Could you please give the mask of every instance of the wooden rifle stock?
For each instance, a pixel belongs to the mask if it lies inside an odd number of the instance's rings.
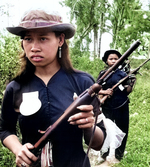
[[[116,84],[111,88],[111,89],[115,90],[114,89],[124,82],[129,78],[131,74],[136,74],[140,68],[150,60],[150,58],[145,61],[138,67],[130,72],[129,73],[127,76],[122,79]],[[108,95],[104,95],[106,96],[102,96],[104,97],[100,100],[101,104],[104,104],[105,100],[110,96]]]
[[[77,107],[77,106],[84,105],[88,104],[87,105],[91,104],[93,100],[97,97],[97,95],[101,88],[102,83],[107,80],[108,77],[106,76],[111,75],[108,73],[110,73],[118,68],[118,66],[122,64],[124,60],[128,58],[131,53],[140,45],[140,41],[138,39],[125,53],[106,73],[102,76],[98,82],[98,83],[93,84],[90,88],[86,90],[80,95],[78,97],[64,112],[64,114],[58,118],[58,120],[52,125],[48,127],[46,131],[40,139],[35,143],[34,147],[35,148],[30,150],[33,154],[37,156],[39,150],[43,148],[49,139],[51,134],[58,125],[60,125],[61,122],[68,119],[70,116],[78,112]]]

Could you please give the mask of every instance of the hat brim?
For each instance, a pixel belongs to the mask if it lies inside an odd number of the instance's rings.
[[[15,27],[7,27],[6,29],[11,33],[15,35],[22,36],[23,32],[34,29],[40,29],[45,28],[50,30],[51,31],[56,31],[61,32],[65,34],[65,39],[68,39],[74,36],[75,32],[75,28],[72,24],[66,23],[60,23],[62,24],[52,25],[45,26],[35,27],[27,27],[27,28],[19,26]]]
[[[104,53],[104,57],[103,55],[102,60],[106,63],[109,55],[112,54],[116,54],[119,58],[123,55],[119,54],[121,53],[116,50],[108,50]]]

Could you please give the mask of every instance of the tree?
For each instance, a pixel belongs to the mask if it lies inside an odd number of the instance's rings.
[[[132,42],[138,39],[140,39],[144,48],[145,48],[144,40],[143,39],[145,35],[145,32],[149,32],[149,30],[148,26],[149,22],[147,18],[144,18],[145,13],[147,16],[147,12],[142,10],[142,5],[139,0],[138,1],[132,0],[114,0],[114,2],[111,7],[110,10],[110,16],[109,16],[111,24],[110,29],[112,29],[112,37],[113,41],[110,46],[112,48],[120,50],[121,52],[125,52],[129,47]],[[142,52],[143,48],[143,47],[139,47]],[[139,49],[137,51],[138,54],[140,54]]]
[[[63,3],[65,5],[69,7],[70,7],[71,22],[72,21],[74,21],[77,26],[77,30],[74,38],[74,42],[75,48],[77,48],[81,51],[89,51],[89,44],[93,41],[91,38],[91,34],[93,31],[94,35],[94,56],[98,55],[98,34],[99,29],[101,30],[100,32],[100,36],[101,38],[102,33],[105,32],[105,15],[107,8],[108,5],[109,7],[109,4],[107,0],[64,0]]]
[[[82,50],[88,54],[90,43],[93,42],[94,44],[94,56],[98,55],[100,58],[101,42],[101,37],[104,32],[107,32],[111,34],[113,40],[111,44],[110,43],[110,48],[117,49],[121,52],[123,52],[127,50],[133,41],[140,39],[144,47],[139,47],[136,54],[141,54],[148,49],[146,41],[149,39],[149,13],[142,10],[142,5],[139,0],[115,0],[111,3],[106,0],[63,0],[63,4],[71,8],[70,9],[71,21],[75,22],[77,27],[77,31],[74,40],[74,50],[73,54],[81,55]],[[94,37],[94,41],[90,36],[93,31]]]

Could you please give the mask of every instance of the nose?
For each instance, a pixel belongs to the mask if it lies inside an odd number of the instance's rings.
[[[117,61],[114,59],[111,61],[114,63]]]
[[[40,52],[41,50],[39,43],[36,41],[34,41],[31,48],[31,52]]]

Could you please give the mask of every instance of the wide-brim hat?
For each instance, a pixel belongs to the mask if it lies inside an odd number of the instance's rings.
[[[109,55],[111,54],[115,54],[120,58],[122,56],[119,51],[115,50],[108,50],[104,53],[104,57],[103,55],[102,60],[106,63]]]
[[[65,39],[68,39],[74,36],[75,32],[75,28],[72,24],[68,23],[64,23],[62,22],[62,18],[58,13],[56,14],[49,14],[42,10],[33,10],[29,12],[25,14],[25,15],[18,26],[14,27],[7,27],[6,29],[11,33],[15,35],[21,36],[25,33],[24,32],[29,30],[36,29],[46,28],[51,31],[56,31],[61,32],[65,34]]]

